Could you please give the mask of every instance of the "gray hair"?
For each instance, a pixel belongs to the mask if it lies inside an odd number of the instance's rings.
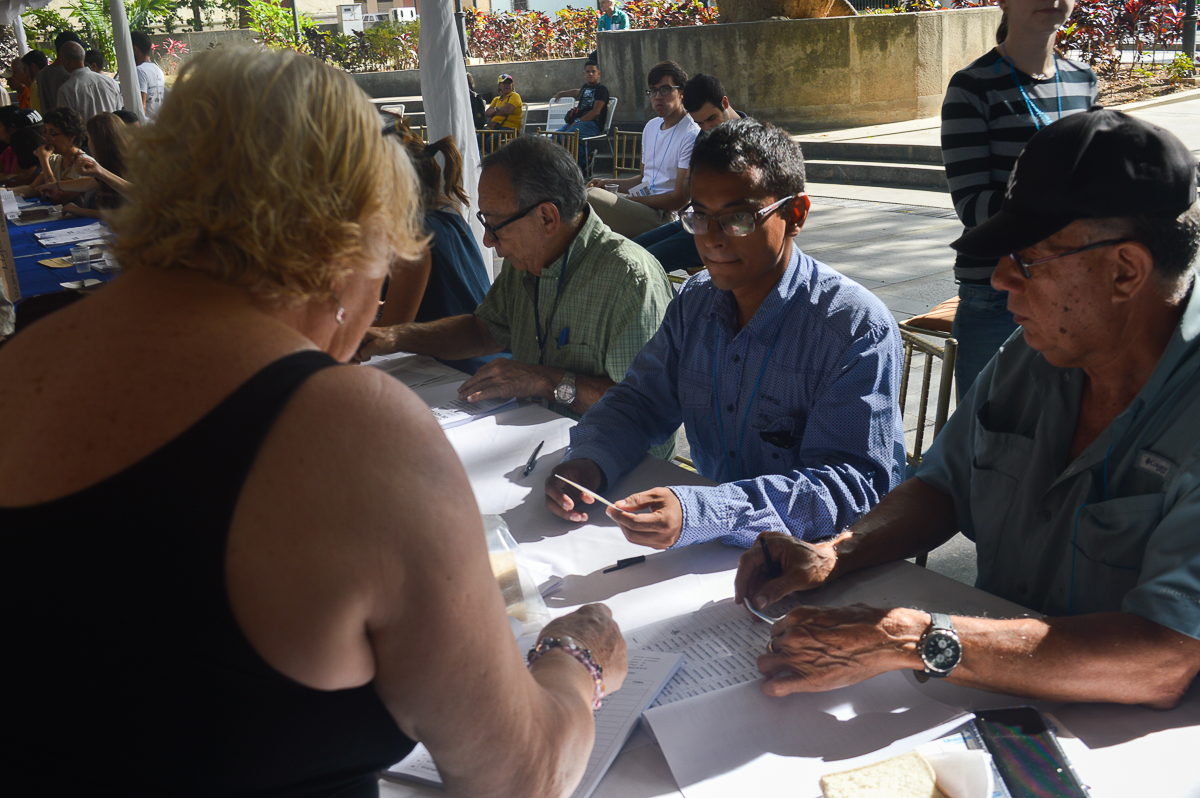
[[[65,43],[59,52],[59,56],[65,60],[75,63],[83,63],[85,58],[85,53],[84,48],[77,42],[71,41]]]
[[[541,202],[556,202],[561,218],[569,223],[577,222],[586,205],[586,189],[582,174],[574,159],[565,148],[547,137],[534,135],[519,137],[484,158],[481,165],[484,170],[495,167],[508,169],[510,186],[516,195],[519,209],[523,209]]]
[[[1191,269],[1200,250],[1200,200],[1180,214],[1147,215],[1119,218],[1086,220],[1095,235],[1110,238],[1129,238],[1146,246],[1153,258],[1155,271],[1161,280],[1170,283],[1181,280]]]

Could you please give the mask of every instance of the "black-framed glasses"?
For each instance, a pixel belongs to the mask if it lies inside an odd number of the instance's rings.
[[[779,200],[754,212],[747,211],[724,214],[714,217],[706,213],[697,211],[689,205],[680,215],[680,220],[683,227],[689,233],[702,235],[708,232],[710,219],[715,218],[726,235],[733,237],[742,237],[751,234],[756,228],[757,222],[776,210],[784,204],[801,195],[795,194]]]
[[[666,85],[652,87],[646,90],[646,96],[652,98],[656,96],[661,96],[665,97],[670,95],[673,91],[682,89],[682,86]]]
[[[559,201],[554,200],[541,200],[528,207],[496,225],[492,225],[487,222],[481,211],[476,211],[476,216],[486,231],[494,238],[498,238],[498,232],[505,227],[523,218],[531,213],[540,205],[548,202],[556,207],[560,207]]]
[[[1018,267],[1024,278],[1031,279],[1028,267],[1073,255],[1105,247],[1129,242],[1134,239],[1122,238],[1101,241],[1078,248],[1025,262],[1017,253],[1011,253],[1009,256]]]

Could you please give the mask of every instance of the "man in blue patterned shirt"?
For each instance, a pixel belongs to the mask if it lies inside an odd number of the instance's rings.
[[[610,389],[571,432],[571,444],[555,472],[601,493],[638,463],[649,446],[663,442],[683,423],[698,471],[721,485],[660,487],[622,499],[610,513],[631,541],[659,549],[717,539],[748,547],[761,531],[784,530],[804,540],[820,540],[838,533],[865,513],[901,480],[904,457],[902,419],[896,400],[901,367],[900,335],[888,309],[863,287],[807,256],[792,244],[809,212],[801,150],[783,131],[750,118],[723,123],[697,140],[693,154],[692,201],[682,215],[708,270],[688,280],[668,309],[660,330],[639,353],[622,382]],[[586,521],[586,499],[552,476],[546,482],[547,509],[569,521]]]

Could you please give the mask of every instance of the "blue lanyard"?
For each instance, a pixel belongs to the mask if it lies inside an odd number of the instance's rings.
[[[760,371],[745,409],[737,446],[737,472],[733,471],[726,443],[723,427],[723,409],[721,403],[719,389],[719,375],[718,371],[720,335],[714,336],[713,378],[714,395],[719,435],[725,460],[727,481],[732,481],[740,478],[742,466],[742,448],[748,418],[763,376],[770,361],[786,320],[781,318],[777,331],[770,347],[764,358]]]
[[[569,243],[562,259],[558,281],[555,300],[548,318],[545,334],[542,330],[539,314],[540,286],[540,275],[535,284],[534,299],[535,337],[539,347],[539,365],[543,364],[545,346],[550,337],[550,330],[556,313],[562,290],[567,274],[567,263],[570,251]],[[560,348],[563,343],[560,336]]]
[[[1008,55],[1006,47],[1002,42],[1001,47],[1004,52],[1004,62],[1008,65],[1010,73],[1025,102],[1035,125],[1035,130],[1039,130],[1044,126],[1051,124],[1052,120],[1042,111],[1033,104],[1025,88],[1017,76],[1014,62]],[[1060,120],[1062,116],[1060,86],[1060,75],[1056,59],[1055,63],[1055,79],[1057,110],[1057,115]]]
[[[670,145],[677,130],[683,123],[683,117],[673,126],[671,135],[666,144],[666,147],[668,154]],[[651,154],[650,163],[655,163],[653,155],[659,152],[660,148],[656,139],[656,145]],[[653,179],[650,184],[650,188],[651,194],[654,194],[655,184]],[[661,124],[660,122],[659,137],[661,137]]]

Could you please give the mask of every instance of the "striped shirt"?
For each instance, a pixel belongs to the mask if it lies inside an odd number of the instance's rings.
[[[1040,81],[1012,67],[1010,62],[994,49],[952,76],[942,107],[941,141],[946,175],[955,210],[968,230],[999,212],[1010,172],[1025,144],[1046,121],[1035,119],[1025,99],[1051,120],[1087,110],[1095,102],[1098,90],[1096,77],[1090,68],[1055,55],[1057,75]],[[974,282],[989,280],[996,262],[981,261],[959,254],[955,266],[956,279]]]

